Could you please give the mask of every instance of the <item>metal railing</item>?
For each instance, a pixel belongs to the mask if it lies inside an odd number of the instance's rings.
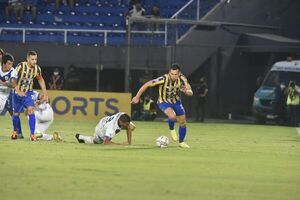
[[[4,27],[0,27],[1,30],[20,31],[22,31],[22,43],[26,43],[26,32],[32,31],[47,32],[62,32],[64,35],[64,44],[68,44],[68,33],[79,33],[77,32],[84,33],[102,33],[104,34],[103,39],[104,42],[102,43],[106,46],[107,46],[108,40],[108,33],[118,33],[126,35],[127,32],[124,30],[101,30],[81,29],[62,29],[42,28],[18,28]],[[162,34],[166,35],[165,31],[142,31],[132,30],[131,33],[136,34]]]
[[[191,0],[187,3],[179,10],[170,18],[173,19],[177,18],[177,16],[185,10],[188,6],[192,4],[195,0]],[[200,3],[200,0],[197,0],[197,20],[199,20]]]

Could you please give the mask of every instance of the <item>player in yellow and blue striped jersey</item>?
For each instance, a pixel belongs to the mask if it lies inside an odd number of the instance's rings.
[[[150,87],[159,86],[159,97],[157,103],[160,109],[165,113],[168,118],[168,122],[172,138],[176,142],[178,139],[177,133],[174,128],[175,123],[176,119],[179,123],[179,145],[179,146],[183,148],[190,148],[184,141],[186,134],[187,129],[186,126],[186,119],[185,112],[184,108],[180,99],[180,92],[181,92],[188,96],[192,96],[193,92],[189,83],[187,79],[181,72],[181,70],[178,64],[173,64],[169,70],[169,73],[157,78],[158,79],[151,80],[147,82],[141,87],[136,95],[131,102],[133,104],[137,104],[140,100],[141,95]]]
[[[29,119],[30,134],[30,138],[32,141],[36,140],[34,135],[35,131],[35,124],[36,120],[35,118],[34,111],[33,90],[33,82],[36,77],[40,86],[45,100],[49,99],[48,98],[45,82],[42,76],[41,68],[37,64],[37,53],[34,51],[29,51],[27,54],[27,60],[17,65],[16,70],[18,75],[17,84],[18,88],[24,95],[20,95],[15,92],[13,95],[13,122],[14,130],[12,134],[12,139],[17,139],[17,133],[20,133],[20,120],[19,116],[23,109],[26,108],[28,113]]]

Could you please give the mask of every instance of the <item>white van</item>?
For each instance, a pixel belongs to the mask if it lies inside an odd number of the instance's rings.
[[[275,120],[279,117],[280,113],[280,104],[282,104],[282,88],[287,87],[290,81],[295,81],[298,86],[300,86],[300,60],[295,60],[293,61],[283,61],[277,62],[273,65],[271,69],[267,74],[260,88],[256,92],[254,96],[253,106],[252,107],[253,113],[257,121],[262,123],[268,120]]]

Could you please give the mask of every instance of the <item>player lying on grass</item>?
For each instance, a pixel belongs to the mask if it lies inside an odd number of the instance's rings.
[[[108,145],[112,144],[123,145],[129,145],[131,144],[132,132],[135,128],[135,126],[131,121],[129,115],[125,113],[120,112],[110,116],[109,116],[102,118],[96,126],[94,136],[85,136],[78,133],[75,136],[79,143],[86,143],[101,144]],[[126,130],[127,132],[127,141],[123,143],[120,143],[112,142],[112,138],[122,130]]]
[[[54,118],[53,110],[49,103],[47,103],[44,99],[43,95],[37,92],[38,91],[33,91],[33,95],[32,98],[35,104],[35,110],[34,112],[36,120],[35,132],[35,136],[37,140],[41,140],[52,141],[50,140],[60,141],[62,140],[58,133],[54,132],[52,135],[46,134],[46,131],[53,122]],[[27,115],[27,110],[25,112]]]

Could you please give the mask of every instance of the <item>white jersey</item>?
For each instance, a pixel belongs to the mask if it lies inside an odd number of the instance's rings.
[[[15,69],[13,68],[12,68],[8,71],[7,72],[3,72],[1,65],[0,67],[0,80],[5,83],[7,83],[13,79],[17,79],[17,73]],[[5,86],[0,84],[0,94],[1,96],[5,96],[8,97],[11,90],[12,89],[7,86]]]
[[[32,99],[35,103],[40,99],[40,95],[39,92],[38,92],[34,90],[32,95]]]
[[[0,111],[1,113],[4,108],[10,92],[12,89],[7,86],[6,86],[0,84]],[[2,68],[0,64],[0,79],[1,81],[6,83],[8,82],[12,79],[17,79],[17,73],[15,69],[13,68],[11,68],[8,72],[4,72],[3,73]]]
[[[105,137],[112,138],[119,132],[120,132],[121,128],[118,123],[118,121],[121,115],[125,113],[119,112],[114,115],[105,117],[100,120],[95,129],[95,135],[99,137],[100,137],[103,141]]]
[[[36,109],[34,113],[35,113],[36,120],[40,122],[41,123],[51,121],[53,121],[54,115],[52,107],[47,103],[42,103],[44,104],[40,104]]]

